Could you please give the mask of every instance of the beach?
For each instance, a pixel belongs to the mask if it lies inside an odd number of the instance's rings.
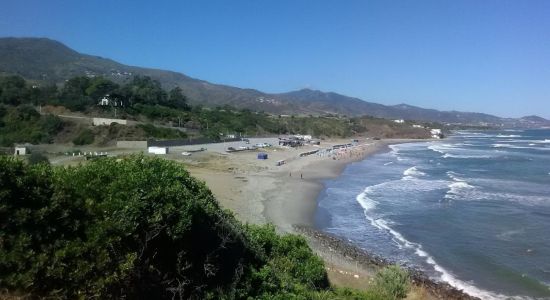
[[[221,207],[234,214],[237,219],[244,223],[257,224],[273,224],[278,232],[282,234],[289,233],[301,235],[306,239],[311,249],[324,260],[329,280],[336,286],[360,289],[367,289],[377,271],[393,262],[367,252],[343,237],[332,235],[317,229],[319,218],[318,201],[327,181],[338,179],[345,169],[355,162],[360,163],[374,154],[389,151],[391,145],[415,142],[426,142],[430,140],[404,139],[361,140],[352,144],[349,139],[331,139],[323,140],[320,145],[307,144],[295,148],[278,146],[278,138],[251,138],[249,143],[241,142],[209,144],[175,147],[171,147],[169,153],[162,157],[182,163],[191,175],[203,181],[217,199]],[[435,282],[416,270],[410,270],[414,284],[408,299],[475,299],[444,283]],[[64,165],[75,165],[83,162],[83,157],[62,156],[52,159],[53,163]],[[225,151],[228,147],[239,148],[262,143],[268,143],[275,146],[229,153]],[[113,148],[108,150],[109,155],[124,155],[141,152],[140,150]],[[260,153],[267,153],[267,159],[257,159]],[[85,151],[96,151],[85,147]],[[340,148],[334,152],[332,148]]]
[[[290,233],[294,232],[293,225],[313,225],[313,220],[317,204],[316,200],[323,187],[322,180],[336,178],[349,163],[363,159],[369,155],[382,150],[391,141],[370,141],[352,148],[345,154],[335,157],[321,156],[314,154],[303,157],[298,157],[302,153],[317,150],[321,147],[308,146],[287,149],[275,148],[262,150],[270,156],[266,161],[258,160],[256,156],[257,152],[246,152],[227,154],[202,154],[202,158],[208,162],[198,165],[188,165],[188,169],[192,175],[204,180],[223,207],[232,211],[241,221],[251,223],[273,223],[280,232]],[[346,140],[332,140],[321,146],[324,148],[343,143]],[[283,165],[277,167],[275,162],[285,160]]]
[[[314,219],[317,207],[317,198],[324,188],[323,181],[338,177],[348,164],[365,159],[371,155],[388,149],[388,145],[418,141],[401,139],[368,140],[335,156],[328,157],[314,154],[300,158],[300,154],[344,143],[348,140],[337,139],[326,141],[319,147],[310,145],[298,148],[275,148],[261,150],[268,153],[269,160],[258,160],[255,152],[245,152],[229,154],[202,153],[197,159],[203,163],[187,164],[190,173],[205,182],[217,198],[221,206],[233,212],[239,220],[248,223],[261,224],[272,223],[280,233],[294,233],[304,236],[310,246],[325,262],[330,281],[339,286],[363,289],[368,286],[372,277],[382,267],[392,263],[371,255],[336,237],[317,231],[314,227]],[[415,285],[411,291],[412,299],[473,299],[445,284],[435,283],[418,273],[414,279]],[[285,164],[277,167],[275,162],[285,160]]]

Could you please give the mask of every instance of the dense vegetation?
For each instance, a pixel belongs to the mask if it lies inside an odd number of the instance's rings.
[[[211,193],[204,184],[193,178],[177,163],[159,159],[132,156],[121,160],[111,159],[98,160],[83,166],[63,168],[42,164],[29,165],[13,158],[0,157],[0,287],[13,295],[29,295],[33,297],[117,299],[123,298],[158,299],[188,298],[201,299],[396,299],[403,297],[407,287],[407,276],[399,269],[388,269],[378,274],[371,289],[366,292],[332,289],[329,285],[323,263],[309,248],[303,238],[293,235],[278,236],[272,226],[242,225],[228,212],[221,209]]]
[[[51,115],[41,115],[31,106],[27,105],[23,105],[15,107],[11,106],[7,106],[0,104],[0,146],[10,146],[14,143],[24,143],[26,142],[35,144],[42,143],[48,143],[52,142],[56,134],[61,131],[63,127],[63,123],[58,117]]]
[[[345,137],[357,134],[368,134],[381,137],[426,137],[427,132],[423,129],[411,128],[410,124],[396,124],[389,120],[368,117],[356,118],[348,118],[331,115],[321,116],[291,116],[271,115],[246,109],[238,110],[229,106],[210,108],[189,105],[186,97],[178,87],[167,92],[161,87],[160,83],[148,77],[137,76],[125,84],[118,84],[102,77],[75,77],[69,80],[60,88],[55,85],[38,86],[27,83],[19,76],[0,77],[0,105],[7,107],[17,107],[23,105],[29,110],[33,106],[63,106],[71,110],[108,117],[116,117],[141,121],[146,124],[153,123],[167,127],[184,127],[197,137],[207,137],[217,140],[228,134],[251,136],[274,134],[308,134],[320,137]],[[131,135],[135,137],[164,139],[187,138],[187,134],[170,128],[148,125],[143,125],[139,128],[144,135]],[[15,142],[48,142],[57,131],[42,132],[40,137],[29,138],[27,133],[12,135],[22,137],[15,140],[11,138],[5,139],[4,145]],[[101,130],[78,130],[72,140],[78,146],[102,139],[95,139]],[[99,106],[98,101],[109,94],[110,104],[105,106]],[[127,138],[119,133],[111,132],[110,137]],[[56,130],[60,130],[63,124],[59,121]]]

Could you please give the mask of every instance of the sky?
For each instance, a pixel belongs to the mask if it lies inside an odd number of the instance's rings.
[[[550,1],[464,0],[403,1],[267,0],[186,1],[94,0],[83,1],[53,0],[0,0],[0,36],[46,37],[60,41],[80,52],[110,58],[125,64],[171,70],[212,82],[276,93],[308,88],[335,92],[369,101],[392,105],[403,103],[434,109],[484,112],[506,117],[517,117],[536,114],[550,119]]]

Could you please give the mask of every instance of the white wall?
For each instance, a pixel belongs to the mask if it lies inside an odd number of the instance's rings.
[[[119,119],[101,118],[93,118],[92,123],[94,126],[105,125],[109,125],[112,123],[117,123],[123,125],[127,125],[127,120]]]
[[[148,147],[148,153],[157,154],[167,154],[168,152],[168,148],[166,147]]]

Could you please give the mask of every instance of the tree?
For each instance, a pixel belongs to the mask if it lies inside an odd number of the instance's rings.
[[[187,103],[187,99],[183,94],[182,89],[178,87],[175,87],[169,92],[167,106],[174,108],[177,108],[182,109],[188,111],[190,108],[188,104]]]
[[[57,86],[55,84],[51,84],[43,87],[40,86],[31,88],[29,92],[29,98],[31,103],[35,105],[54,104],[59,104],[59,94]]]
[[[152,105],[159,104],[165,104],[167,99],[167,94],[162,88],[159,82],[150,78],[146,76],[135,76],[131,82],[127,84],[124,88],[124,94],[126,94],[131,105],[139,103]]]
[[[94,99],[90,98],[86,92],[86,90],[90,87],[91,83],[88,77],[81,76],[79,77],[75,77],[67,81],[63,87],[61,94],[62,104],[73,110],[85,110],[89,106],[95,103]]]
[[[90,85],[86,88],[85,92],[87,96],[96,101],[99,101],[100,98],[108,94],[110,94],[118,89],[118,85],[115,83],[102,77],[96,77],[91,80]]]
[[[26,84],[24,79],[19,76],[9,76],[5,77],[0,77],[0,103],[12,105],[18,105],[27,102],[28,98],[28,92],[26,88]]]

